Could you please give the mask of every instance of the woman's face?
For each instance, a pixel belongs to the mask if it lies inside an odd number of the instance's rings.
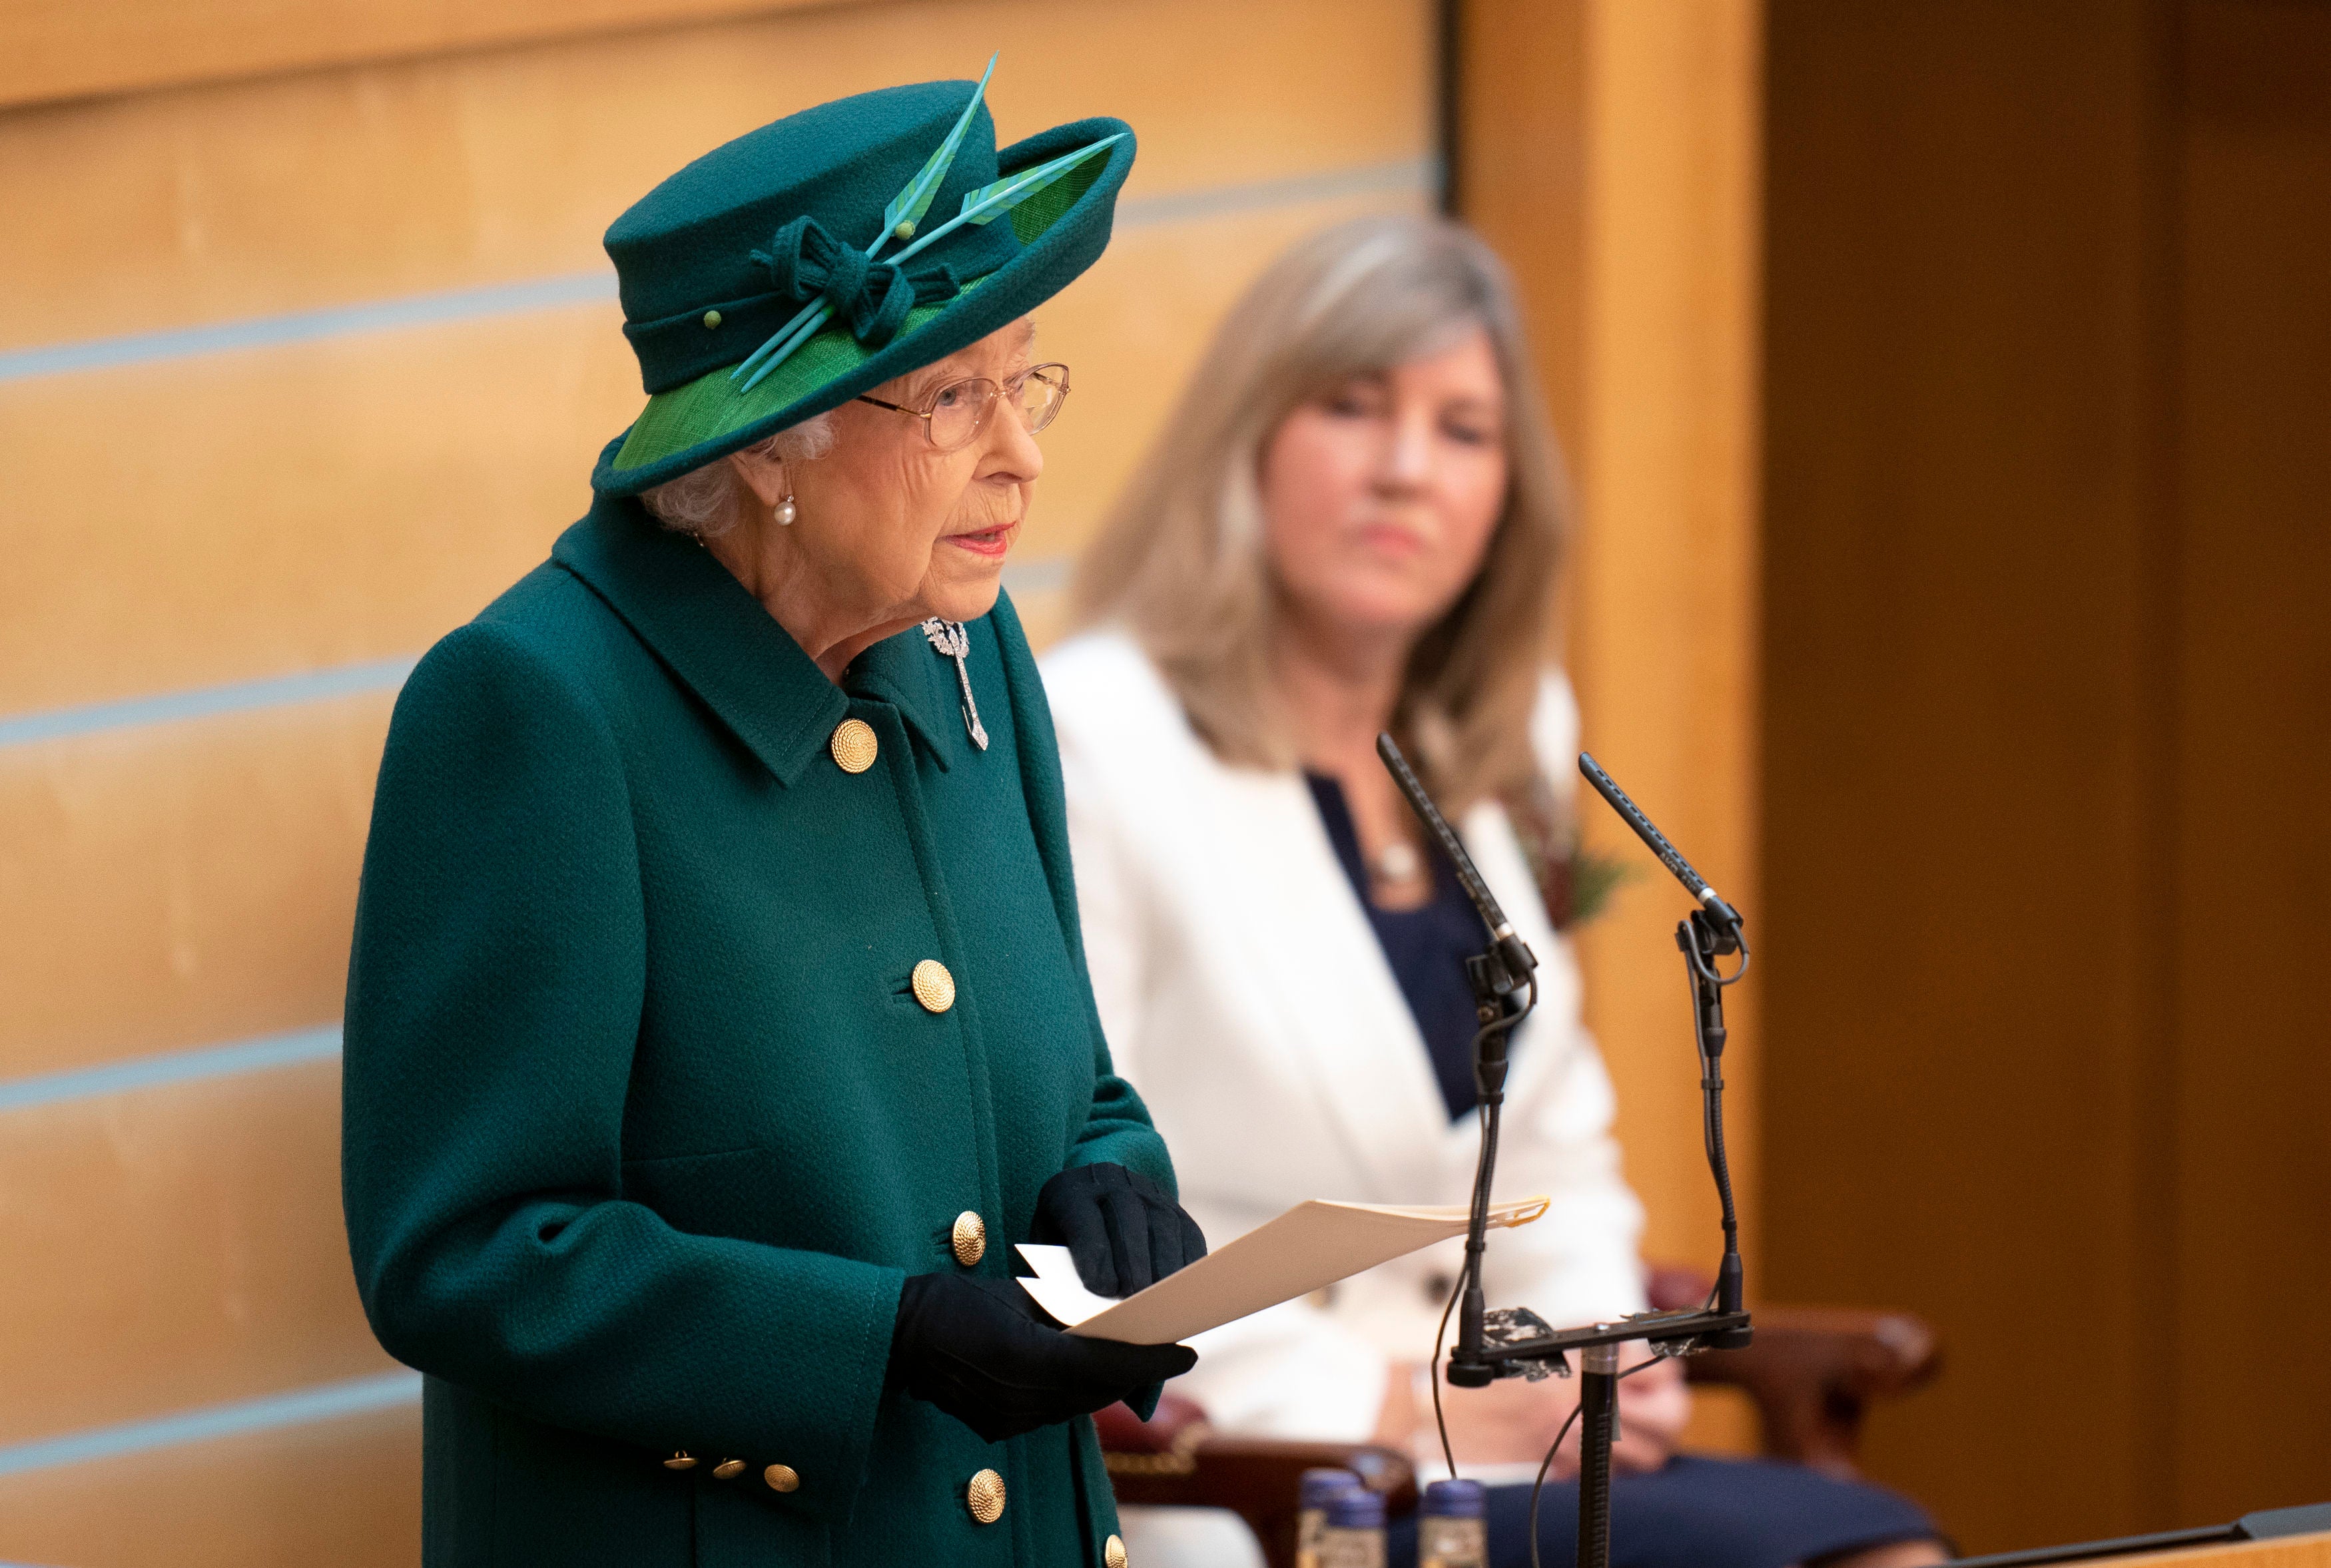
[[[1035,440],[1010,399],[999,397],[976,438],[960,450],[942,453],[932,445],[921,418],[855,400],[836,410],[836,444],[825,457],[788,469],[798,515],[791,540],[823,593],[876,620],[935,616],[955,621],[975,620],[993,608],[1004,560],[1022,527],[1043,462]],[[1030,366],[1033,323],[1024,317],[955,355],[876,388],[869,394],[908,409],[924,411],[937,390],[967,377],[985,376],[1001,384]]]
[[[1488,333],[1477,325],[1446,347],[1381,374],[1359,377],[1289,413],[1263,445],[1261,479],[1268,559],[1286,607],[1299,622],[1339,638],[1416,638],[1451,608],[1476,575],[1504,505],[1508,476],[1502,380]]]

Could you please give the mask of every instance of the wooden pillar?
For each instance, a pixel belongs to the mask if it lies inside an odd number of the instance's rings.
[[[1746,909],[1756,935],[1756,445],[1760,5],[1743,0],[1461,0],[1458,175],[1462,211],[1509,260],[1521,288],[1578,499],[1566,590],[1568,662],[1583,708],[1585,744],[1719,889]],[[1628,1174],[1649,1208],[1648,1255],[1713,1266],[1717,1245],[1714,1195],[1703,1159],[1684,980],[1670,931],[1689,905],[1672,881],[1591,795],[1580,808],[1590,842],[1626,853],[1641,870],[1582,939],[1588,1013],[1618,1083]],[[1754,1278],[1755,1158],[1755,983],[1731,993],[1728,1122]]]

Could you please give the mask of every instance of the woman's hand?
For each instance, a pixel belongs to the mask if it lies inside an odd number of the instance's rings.
[[[1479,1390],[1443,1385],[1441,1396],[1451,1448],[1459,1465],[1537,1463],[1576,1402],[1571,1383],[1551,1378],[1536,1383],[1504,1378]],[[1438,1449],[1429,1384],[1419,1394],[1414,1366],[1395,1366],[1378,1438],[1422,1455]],[[1551,1473],[1559,1477],[1575,1470],[1576,1432],[1574,1427]]]
[[[1201,1230],[1162,1188],[1138,1174],[1111,1163],[1098,1163],[1063,1170],[1046,1182],[1038,1195],[1032,1240],[1067,1245],[1085,1287],[1101,1296],[1118,1297],[1131,1295],[1204,1256],[1207,1250]]]
[[[1025,1291],[1014,1281],[971,1275],[930,1274],[907,1278],[895,1320],[889,1371],[893,1385],[960,1420],[986,1441],[994,1442],[1105,1408],[1146,1387],[1186,1372],[1195,1363],[1195,1353],[1179,1345],[1139,1345],[1068,1335],[1042,1317]]]
[[[1444,1385],[1441,1392],[1451,1450],[1460,1465],[1538,1463],[1578,1403],[1576,1376],[1567,1379],[1502,1379],[1479,1391]],[[1619,1385],[1620,1436],[1613,1449],[1613,1466],[1619,1471],[1643,1473],[1658,1470],[1671,1458],[1689,1414],[1689,1396],[1679,1364],[1669,1362],[1624,1375]],[[1416,1366],[1394,1365],[1375,1440],[1422,1454],[1438,1448],[1428,1385],[1420,1392]],[[1548,1476],[1559,1479],[1576,1474],[1581,1438],[1577,1423],[1571,1421]],[[1636,1343],[1624,1348],[1622,1367],[1639,1366],[1648,1356],[1647,1347]]]
[[[1618,1386],[1621,1438],[1613,1446],[1613,1468],[1634,1472],[1650,1472],[1663,1467],[1673,1455],[1690,1416],[1691,1400],[1680,1361],[1668,1359],[1624,1376]],[[1632,1364],[1640,1365],[1647,1353],[1642,1345],[1630,1345]]]

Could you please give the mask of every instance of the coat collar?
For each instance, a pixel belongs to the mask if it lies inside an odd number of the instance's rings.
[[[846,672],[846,683],[852,693],[891,704],[899,710],[916,743],[928,752],[942,770],[948,770],[969,743],[961,712],[954,660],[937,651],[918,626],[869,647],[854,660]],[[981,641],[975,633],[971,662],[977,663]]]
[[[782,783],[790,784],[847,715],[849,701],[764,607],[714,558],[692,540],[657,526],[635,499],[599,495],[587,516],[560,537],[551,558],[589,585]]]
[[[832,731],[848,714],[851,694],[896,706],[916,739],[944,769],[963,742],[952,661],[933,651],[917,628],[866,649],[846,672],[847,691],[832,683],[778,622],[708,551],[650,519],[636,499],[595,496],[591,512],[556,541],[551,558],[589,585],[778,780],[787,785],[828,743]]]

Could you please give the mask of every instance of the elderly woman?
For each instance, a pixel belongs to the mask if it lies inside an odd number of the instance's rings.
[[[1032,361],[1029,311],[1099,256],[1134,144],[1121,123],[1086,119],[998,152],[978,88],[957,81],[879,91],[791,116],[713,151],[648,194],[606,236],[651,402],[596,468],[595,505],[537,569],[426,656],[396,705],[366,852],[347,1005],[344,1184],[361,1297],[382,1344],[424,1373],[424,1559],[433,1565],[1002,1564],[1118,1568],[1125,1556],[1089,1412],[1187,1369],[1190,1352],[1073,1338],[1041,1318],[1009,1274],[1013,1242],[1064,1240],[1096,1289],[1134,1289],[1201,1253],[1160,1138],[1104,1049],[1081,955],[1051,726],[1027,646],[997,579],[1043,463],[1034,438],[1061,406],[1067,371]]]
[[[1500,1193],[1552,1197],[1541,1221],[1492,1238],[1485,1277],[1492,1304],[1531,1306],[1555,1324],[1587,1323],[1643,1307],[1639,1206],[1621,1176],[1610,1079],[1579,1019],[1579,974],[1565,935],[1571,842],[1565,822],[1576,723],[1567,686],[1547,663],[1560,528],[1559,471],[1504,271],[1477,237],[1446,222],[1392,217],[1356,221],[1307,240],[1270,269],[1224,321],[1183,404],[1079,570],[1076,610],[1088,630],[1048,656],[1095,993],[1117,1056],[1177,1150],[1185,1199],[1211,1235],[1231,1238],[1305,1197],[1462,1203],[1478,1145],[1470,1045],[1477,1023],[1461,960],[1481,947],[1481,927],[1445,859],[1425,841],[1374,753],[1379,730],[1401,738],[1541,965],[1539,1005],[1514,1039]],[[1453,1242],[1198,1338],[1205,1362],[1180,1384],[1222,1429],[1266,1435],[1403,1443],[1440,1462],[1426,1364],[1457,1267]],[[1930,1525],[1901,1498],[1790,1467],[1676,1458],[1689,1404],[1675,1362],[1622,1383],[1615,1562],[1764,1568],[1860,1551],[1866,1563],[1933,1561]],[[1514,1382],[1446,1397],[1449,1438],[1459,1465],[1489,1480],[1530,1476],[1572,1411],[1574,1383]],[[1527,1484],[1491,1488],[1492,1560],[1527,1561]],[[1546,1560],[1570,1559],[1575,1486],[1548,1493]]]

